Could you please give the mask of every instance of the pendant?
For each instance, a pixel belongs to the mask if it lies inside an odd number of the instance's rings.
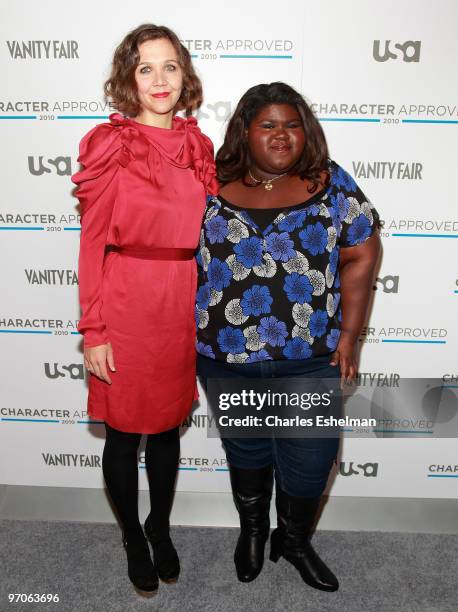
[[[270,191],[271,191],[273,187],[271,182],[266,182],[264,186],[265,190]]]

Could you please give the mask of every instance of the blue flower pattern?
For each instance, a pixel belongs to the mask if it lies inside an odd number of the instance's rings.
[[[332,329],[329,333],[326,338],[326,345],[331,351],[335,351],[340,337],[340,330],[338,329]]]
[[[339,249],[360,244],[373,234],[378,224],[378,214],[347,172],[331,160],[329,165],[330,181],[325,189],[305,203],[286,210],[265,229],[260,229],[243,209],[235,212],[233,207],[223,205],[217,197],[209,197],[199,251],[196,257],[198,265],[198,287],[196,301],[199,322],[196,349],[202,355],[215,359],[250,363],[274,359],[306,359],[335,351],[339,340],[341,321],[339,262]],[[320,280],[326,273],[326,283]],[[209,263],[204,270],[203,261]]]
[[[370,220],[364,214],[360,214],[353,222],[348,232],[349,240],[351,244],[359,244],[367,239],[371,234],[371,229]]]
[[[334,248],[331,252],[329,258],[329,266],[332,273],[333,274],[335,274],[337,270],[337,267],[339,259],[339,252],[338,248]]]
[[[284,219],[279,222],[278,227],[282,232],[291,232],[298,228],[301,228],[303,225],[307,215],[306,211],[293,211],[284,218]]]
[[[266,350],[263,349],[259,351],[251,353],[247,359],[245,363],[253,363],[261,361],[272,360],[272,358]]]
[[[248,289],[243,293],[243,297],[240,303],[244,315],[257,315],[270,313],[270,307],[273,301],[273,299],[270,294],[268,287],[264,286],[254,285],[249,289]]]
[[[278,261],[287,262],[296,255],[294,247],[294,242],[290,238],[287,232],[278,233],[272,232],[266,237],[266,249],[272,256],[274,260]]]
[[[324,253],[328,240],[328,235],[326,230],[321,222],[319,222],[308,226],[298,234],[301,239],[301,243],[305,250],[309,251],[313,255],[321,254]]]
[[[243,333],[240,329],[229,326],[227,326],[220,330],[217,337],[217,341],[221,351],[233,354],[238,354],[244,352],[245,348],[245,337]]]
[[[234,251],[236,255],[236,259],[247,268],[251,268],[254,266],[259,266],[262,262],[262,243],[260,238],[254,237],[242,239],[234,248]]]
[[[284,288],[288,298],[292,302],[296,302],[300,304],[303,304],[310,301],[313,291],[313,287],[308,277],[295,272],[285,277]]]
[[[306,359],[312,356],[312,351],[309,344],[300,337],[296,337],[287,342],[285,347],[283,351],[284,356],[288,359],[293,359],[297,360],[302,359]]]
[[[200,286],[197,292],[196,297],[196,303],[198,307],[202,310],[206,310],[208,308],[211,298],[211,287],[209,283]]]
[[[315,337],[319,337],[323,336],[326,330],[328,323],[328,316],[326,311],[318,309],[311,315],[310,322],[310,333]]]
[[[212,347],[201,342],[196,343],[196,348],[197,352],[203,356],[210,358],[215,359],[215,356]]]
[[[227,220],[222,217],[218,215],[208,221],[206,225],[206,231],[208,239],[210,244],[220,243],[224,242],[224,240],[229,233]]]
[[[261,319],[257,330],[259,334],[261,341],[265,342],[273,346],[285,346],[285,338],[287,337],[288,333],[286,325],[283,321],[279,321],[275,316],[271,316],[269,317],[265,317]]]
[[[215,257],[213,258],[208,267],[208,282],[211,287],[218,291],[220,291],[224,288],[229,286],[232,277],[232,273],[227,263],[222,261]]]

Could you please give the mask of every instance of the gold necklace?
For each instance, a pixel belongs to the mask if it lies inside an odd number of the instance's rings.
[[[271,191],[273,187],[272,182],[288,174],[287,172],[281,174],[271,179],[265,180],[255,178],[252,174],[250,168],[248,171],[250,177],[253,181],[259,185],[259,184],[263,184],[265,190]]]

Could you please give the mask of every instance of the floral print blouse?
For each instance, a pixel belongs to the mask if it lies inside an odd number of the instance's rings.
[[[197,352],[206,357],[233,363],[250,363],[263,360],[306,359],[335,351],[339,339],[341,315],[340,300],[339,249],[361,244],[374,233],[379,221],[378,214],[349,174],[334,162],[329,161],[329,184],[305,203],[284,209],[266,228],[261,229],[250,216],[249,209],[230,205],[217,197],[208,197],[198,253],[198,287],[196,303]]]

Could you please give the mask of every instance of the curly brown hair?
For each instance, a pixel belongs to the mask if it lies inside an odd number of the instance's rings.
[[[327,170],[329,154],[325,136],[320,124],[300,93],[287,84],[280,82],[275,82],[268,84],[259,84],[247,90],[240,100],[229,122],[224,141],[216,156],[217,178],[222,185],[239,180],[243,181],[250,167],[251,163],[246,135],[246,131],[252,121],[264,107],[273,104],[287,104],[296,108],[300,116],[305,134],[306,140],[303,153],[294,168],[289,171],[289,175],[298,175],[303,179],[308,179],[311,183],[309,191],[313,192],[320,183],[320,174]]]
[[[190,116],[194,110],[198,109],[202,102],[202,87],[200,79],[195,73],[190,54],[174,32],[165,26],[158,26],[151,24],[143,24],[128,33],[116,49],[114,54],[110,76],[104,85],[105,96],[120,112],[130,117],[135,117],[140,111],[140,105],[137,94],[137,86],[135,80],[135,70],[139,62],[139,52],[138,48],[141,43],[151,40],[168,39],[173,46],[177,54],[179,63],[183,71],[183,87],[180,97],[174,111],[184,110],[186,116]]]

